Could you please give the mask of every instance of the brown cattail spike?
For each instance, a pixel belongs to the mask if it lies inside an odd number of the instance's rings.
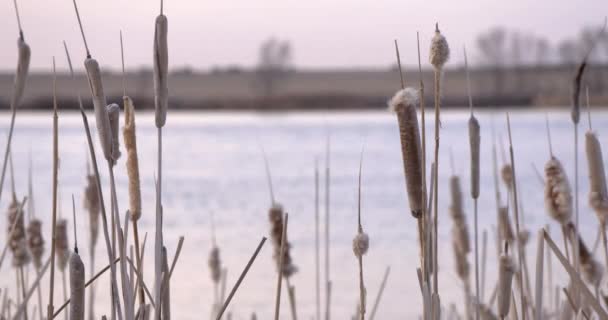
[[[600,143],[595,133],[590,130],[585,135],[585,149],[588,163],[590,187],[589,200],[590,205],[594,210],[598,216],[600,222],[605,223],[608,216],[608,194],[602,151]]]
[[[124,121],[123,135],[125,147],[127,154],[127,159],[126,163],[129,182],[129,210],[132,220],[137,221],[141,216],[141,196],[139,170],[136,139],[135,114],[133,103],[130,97],[124,95],[123,99],[125,120]]]
[[[32,254],[34,266],[35,266],[37,270],[42,267],[42,256],[44,253],[44,239],[42,233],[42,221],[36,218],[32,218],[29,224],[27,229],[28,237],[28,247],[31,254]]]
[[[69,257],[68,230],[67,232],[67,219],[58,219],[56,225],[56,232],[55,230],[56,238],[56,253],[57,263],[60,270],[64,271],[67,265]]]
[[[214,246],[211,251],[210,254],[208,262],[209,267],[211,271],[211,278],[213,282],[217,284],[220,281],[221,277],[221,268],[220,251],[218,247]]]
[[[562,166],[560,161],[556,158],[552,157],[545,166],[545,181],[546,181],[544,194],[545,198],[545,206],[551,217],[563,225],[570,221],[572,214],[572,196],[570,186],[565,171]]]
[[[418,219],[422,214],[423,208],[422,197],[423,193],[422,184],[423,175],[422,168],[422,154],[420,136],[416,111],[416,106],[418,102],[418,90],[411,88],[407,88],[397,92],[393,98],[389,101],[389,110],[395,112],[398,120],[401,146],[406,182],[409,203],[412,215]]]
[[[95,246],[97,242],[99,231],[99,220],[101,208],[99,197],[99,193],[96,182],[96,178],[94,174],[87,174],[86,178],[87,184],[85,188],[84,197],[84,207],[87,211],[89,216],[89,221],[91,245],[91,252]]]
[[[291,245],[287,241],[285,244],[285,248],[282,260],[282,265],[279,265],[281,258],[281,242],[283,231],[283,207],[279,204],[275,204],[269,209],[269,218],[271,226],[271,236],[274,246],[274,252],[273,257],[275,260],[278,269],[284,277],[288,278],[297,272],[297,267],[293,264],[290,252]]]
[[[85,296],[85,270],[84,265],[77,252],[75,252],[70,256],[69,263],[70,285],[71,302],[70,303],[70,311],[69,315],[71,320],[84,320],[85,304],[84,298]]]
[[[111,135],[111,156],[114,164],[119,159],[121,154],[119,148],[119,119],[120,107],[114,103],[107,106],[107,112],[109,120]]]
[[[13,266],[18,267],[25,266],[30,260],[30,256],[28,252],[28,246],[26,238],[26,233],[22,206],[17,199],[13,198],[8,210],[8,233],[14,224],[14,228],[12,234],[6,233],[10,236],[7,240],[9,243],[8,247],[13,255]]]
[[[515,265],[510,257],[506,251],[500,256],[499,263],[498,294],[497,302],[498,308],[498,316],[502,318],[506,317],[509,313],[511,303],[512,287],[512,279],[515,272]]]

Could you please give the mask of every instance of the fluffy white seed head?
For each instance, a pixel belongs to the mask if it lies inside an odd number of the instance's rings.
[[[590,189],[589,200],[590,205],[594,210],[598,216],[600,222],[604,223],[608,217],[608,194],[602,151],[600,143],[595,133],[590,131],[585,134],[585,146],[589,172]]]
[[[437,27],[435,33],[431,41],[430,55],[429,56],[430,62],[437,70],[441,70],[444,65],[449,59],[450,55],[450,51],[448,43],[445,37],[441,33]]]
[[[405,177],[409,204],[411,212],[414,218],[420,218],[423,208],[423,194],[422,181],[423,177],[422,166],[422,155],[420,134],[416,109],[416,105],[418,101],[418,90],[411,88],[407,88],[397,92],[389,102],[389,110],[394,111],[397,115]]]
[[[545,164],[545,190],[544,188],[545,206],[547,211],[551,217],[561,224],[564,225],[570,221],[572,214],[572,195],[569,183],[565,172],[560,161],[557,158],[553,157]]]
[[[407,87],[396,92],[394,96],[390,99],[388,103],[389,107],[389,111],[394,112],[404,112],[406,108],[416,108],[419,100],[419,91],[416,89],[411,87]]]
[[[369,238],[367,234],[363,232],[358,232],[354,239],[353,240],[353,251],[356,257],[360,257],[366,254],[369,248]]]
[[[17,42],[18,46],[18,60],[17,69],[15,74],[13,90],[11,98],[11,108],[16,109],[19,105],[23,95],[25,87],[25,82],[28,74],[31,55],[31,51],[29,45],[20,37]]]

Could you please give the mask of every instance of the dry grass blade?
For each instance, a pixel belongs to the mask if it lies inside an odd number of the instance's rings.
[[[239,277],[236,283],[229,294],[227,299],[218,313],[216,320],[220,320],[224,312],[227,308],[229,304],[249,270],[251,266],[255,260],[259,252],[263,246],[266,240],[266,237],[263,237],[260,242],[252,256],[245,267],[245,268]],[[287,216],[285,220],[287,221]]]
[[[371,311],[370,313],[369,320],[373,320],[377,311],[384,290],[390,273],[390,266],[386,268],[380,287]]]
[[[284,262],[285,255],[287,244],[286,236],[288,223],[288,215],[289,214],[285,213],[281,235],[280,252],[279,250],[278,264],[279,268],[277,274],[277,286],[275,302],[274,319],[277,320],[279,319],[280,302],[281,296],[282,274],[280,269]]]
[[[40,270],[35,281],[33,282],[31,287],[27,292],[22,303],[18,308],[14,316],[12,318],[9,314],[9,319],[17,320],[21,319],[21,315],[26,312],[26,308],[29,300],[33,294],[40,284],[40,282],[44,275],[47,269],[51,263],[51,259],[50,257]]]

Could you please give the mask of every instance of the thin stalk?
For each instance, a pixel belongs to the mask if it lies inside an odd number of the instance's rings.
[[[223,305],[218,314],[216,320],[220,320],[224,312],[227,308],[229,304],[239,287],[241,283],[247,274],[251,266],[255,260],[259,252],[263,246],[266,240],[266,237],[263,237],[259,244],[254,253],[248,262],[245,268],[239,277],[236,283],[232,289]],[[287,216],[286,219],[287,221]]]
[[[482,249],[481,270],[480,292],[480,302],[484,301],[485,293],[486,268],[487,256],[487,230],[484,229],[482,233]]]
[[[289,277],[285,277],[286,286],[288,291],[288,296],[290,305],[290,309],[292,318],[292,320],[297,320],[297,312],[295,294],[295,286],[292,286],[289,281]]]
[[[574,187],[574,200],[575,222],[575,238],[573,246],[575,268],[576,272],[580,274],[580,254],[579,256],[580,248],[580,242],[576,239],[579,234],[579,196],[578,194],[579,190],[578,167],[578,120],[574,124],[574,164],[575,168]],[[575,296],[579,302],[580,301],[581,295],[580,291],[581,289],[575,286]]]
[[[162,213],[162,143],[162,127],[157,127],[157,141],[158,147],[157,160],[158,180],[156,186],[156,217],[155,252],[155,281],[156,287],[155,300],[159,303],[155,310],[155,319],[160,319],[160,287],[162,279],[162,251],[163,243],[162,226],[163,222]]]
[[[49,258],[42,268],[29,290],[28,290],[23,302],[17,309],[15,316],[13,318],[10,314],[10,310],[9,310],[9,314],[8,319],[19,319],[22,313],[25,312],[26,303],[27,303],[33,294],[35,290],[39,287],[41,279],[42,279],[51,262],[50,256]],[[4,316],[4,306],[8,305],[9,308],[10,309],[10,303],[3,303],[2,313],[0,316]],[[7,295],[7,289],[4,290],[5,302]]]
[[[47,319],[50,319],[54,312],[53,300],[54,296],[55,258],[56,235],[57,203],[58,168],[58,119],[57,110],[58,110],[56,94],[56,77],[55,60],[53,56],[53,94],[53,105],[54,109],[53,114],[53,164],[52,197],[53,197],[52,204],[52,218],[51,223],[52,231],[51,256],[50,254],[51,266],[50,274],[49,297],[47,312]],[[2,184],[0,180],[0,189]]]
[[[27,309],[28,301],[26,298],[27,294],[26,293],[26,283],[24,273],[24,267],[20,265],[19,269],[19,273],[21,284],[22,294],[24,309],[24,315],[23,320],[28,320],[28,314]]]
[[[435,138],[434,165],[435,174],[433,216],[434,231],[433,236],[433,249],[434,255],[433,259],[434,267],[433,292],[438,294],[438,249],[437,245],[438,235],[438,179],[439,157],[439,146],[440,140],[439,135],[440,117],[440,82],[441,70],[435,69],[434,75],[435,83],[435,88],[434,92],[435,98]]]
[[[316,316],[315,320],[320,320],[320,252],[319,229],[319,173],[318,162],[315,158],[315,196],[314,200],[315,210],[315,299],[316,307],[315,305]]]
[[[281,270],[278,270],[277,275],[277,285],[275,303],[274,320],[279,320],[279,315],[281,295],[282,278]],[[280,249],[279,266],[283,266],[283,262],[286,244],[286,236],[288,224],[288,214],[286,213],[284,219],[283,229]]]
[[[428,225],[428,211],[426,211],[427,203],[426,160],[426,132],[425,109],[425,103],[424,84],[422,76],[420,49],[419,33],[417,30],[417,42],[419,85],[419,93],[421,117],[421,139],[422,157],[421,161],[423,174],[422,178],[423,198],[422,205],[423,203],[423,212],[421,225],[423,226],[423,234],[426,234],[426,228]],[[429,282],[429,268],[428,263],[429,257],[423,253],[424,261],[423,275],[426,282]],[[426,246],[425,242],[424,246]]]
[[[390,266],[386,268],[380,287],[379,291],[377,295],[370,314],[369,319],[369,320],[373,320],[377,311],[381,298],[387,282],[388,277],[390,273]]]
[[[329,131],[328,129],[326,141],[326,157],[325,180],[325,250],[325,279],[326,289],[325,320],[330,320],[331,312],[331,296],[332,284],[330,276],[330,250],[329,252],[330,244],[330,176],[330,138]]]
[[[516,224],[516,234],[519,239],[520,229],[519,212],[517,188],[517,182],[515,166],[514,155],[509,114],[507,112],[507,122],[509,138],[509,145],[510,159],[513,176],[512,181],[512,185],[514,201],[514,209]],[[521,275],[523,268],[523,251],[521,243],[518,239],[517,244],[518,252],[518,256],[520,275],[518,278],[519,282],[522,315],[522,320],[526,320],[526,309],[527,311],[523,282],[523,278]]]

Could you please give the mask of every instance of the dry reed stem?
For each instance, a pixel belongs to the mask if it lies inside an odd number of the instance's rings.
[[[34,292],[39,286],[41,280],[52,261],[50,256],[46,263],[42,267],[35,280],[24,296],[24,300],[18,307],[14,316],[14,317],[10,315],[10,310],[9,313],[8,319],[12,319],[15,320],[20,319],[22,313],[25,313],[26,311],[27,304]],[[5,299],[7,291],[5,288]],[[4,311],[0,316],[4,316]],[[10,309],[10,303],[9,306]]]
[[[52,234],[51,253],[50,257],[51,265],[50,276],[49,297],[47,311],[47,319],[51,319],[54,307],[53,304],[54,290],[55,262],[54,264],[55,257],[56,235],[57,207],[57,198],[58,176],[58,119],[57,110],[58,110],[56,94],[56,83],[55,60],[53,57],[53,68],[54,72],[53,81],[53,105],[54,109],[53,116],[53,158],[52,199],[52,221],[51,226]]]
[[[320,299],[320,247],[319,224],[319,174],[318,159],[315,159],[314,176],[314,199],[315,217],[314,215],[315,223],[315,316],[315,320],[321,320],[320,307],[321,304]]]
[[[325,179],[325,285],[326,289],[325,310],[325,320],[330,320],[331,312],[331,296],[332,284],[330,274],[330,184],[330,137],[328,129],[326,140],[326,156]]]
[[[380,302],[382,297],[383,292],[385,288],[390,272],[390,266],[387,266],[377,295],[370,313],[369,320],[373,320],[377,311]]]
[[[434,92],[435,104],[435,150],[434,154],[435,172],[435,176],[434,216],[434,237],[433,241],[434,247],[434,271],[433,292],[438,294],[438,252],[437,248],[438,228],[438,185],[437,181],[439,164],[439,135],[440,119],[441,75],[443,66],[449,58],[450,51],[446,39],[440,32],[437,23],[436,25],[435,34],[431,42],[430,56],[430,63],[434,66],[435,84]]]
[[[359,315],[361,320],[365,320],[366,306],[366,290],[363,277],[363,257],[367,252],[369,248],[369,237],[363,230],[361,220],[361,189],[362,171],[363,149],[361,154],[359,170],[358,189],[358,228],[357,233],[353,241],[353,251],[358,260],[359,270],[359,284],[360,298],[359,307],[360,305]]]
[[[537,239],[538,243],[537,246],[536,269],[536,273],[535,277],[536,281],[535,294],[535,303],[534,307],[535,313],[535,320],[542,320],[543,312],[543,295],[544,287],[543,289],[544,265],[544,240],[542,236],[542,231],[539,231]]]
[[[283,260],[285,256],[285,250],[287,246],[286,235],[287,231],[288,219],[288,215],[286,212],[283,220],[283,224],[281,236],[281,241],[278,261],[278,265],[281,266],[283,265]],[[279,269],[277,273],[277,286],[275,302],[274,320],[279,320],[280,300],[281,296],[282,274]]]
[[[507,123],[509,138],[509,142],[510,164],[512,169],[513,175],[512,183],[513,197],[514,209],[516,224],[516,234],[520,235],[520,225],[518,200],[517,185],[517,181],[515,173],[516,172],[515,167],[514,152],[512,140],[510,121],[509,115],[507,112]],[[526,314],[527,306],[525,298],[523,283],[523,277],[520,276],[519,279],[520,297],[522,306],[521,308],[522,312],[522,319],[526,320]],[[517,242],[518,255],[519,265],[519,271],[523,270],[523,257],[524,255],[522,246],[520,242]]]
[[[484,229],[482,233],[482,244],[481,273],[480,288],[480,292],[479,303],[481,304],[482,301],[484,301],[485,293],[486,274],[487,250],[487,230]]]
[[[167,254],[167,249],[163,245],[162,257],[163,255],[163,259],[162,272],[166,275],[167,279],[163,283],[161,287],[162,289],[161,301],[162,319],[170,320],[171,318],[170,288],[169,273],[168,261]]]
[[[227,308],[243,280],[247,274],[251,266],[255,260],[259,252],[263,246],[266,240],[266,237],[263,237],[257,247],[255,251],[245,267],[231,291],[219,312],[216,319],[220,320],[224,312]],[[287,222],[287,216],[286,214],[285,225]],[[279,274],[279,279],[281,278]]]
[[[568,273],[572,281],[576,283],[582,289],[581,292],[585,299],[599,316],[602,319],[608,319],[608,315],[586,286],[584,284],[578,273],[577,273],[564,256],[551,238],[548,234],[546,230],[543,229],[543,237],[560,262]]]

